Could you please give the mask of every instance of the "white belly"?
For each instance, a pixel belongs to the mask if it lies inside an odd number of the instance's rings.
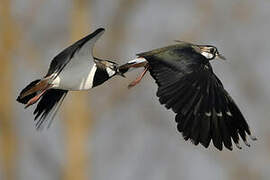
[[[57,89],[72,90],[76,91],[77,90],[89,90],[93,85],[94,76],[96,71],[96,64],[92,61],[94,63],[91,63],[91,59],[88,60],[90,61],[78,61],[78,59],[72,59],[66,66],[52,82],[53,88]]]

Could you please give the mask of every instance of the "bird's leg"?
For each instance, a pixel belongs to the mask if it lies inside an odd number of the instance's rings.
[[[149,69],[149,64],[147,64],[143,67],[145,67],[144,71],[142,72],[140,76],[130,83],[128,86],[129,89],[133,87],[139,83],[142,79],[146,73]]]
[[[118,70],[119,74],[125,74],[125,73],[133,70],[134,69],[142,67],[146,67],[148,63],[147,62],[146,60],[144,61],[141,60],[142,59],[136,58],[139,59],[137,62],[136,59],[129,62],[125,64],[118,67]]]
[[[36,103],[40,98],[51,86],[49,84],[45,89],[40,92],[42,93],[40,93],[29,100],[26,105],[25,108],[27,108],[32,105]]]

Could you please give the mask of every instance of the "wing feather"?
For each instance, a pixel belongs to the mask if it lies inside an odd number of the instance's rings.
[[[247,122],[237,106],[230,96],[224,88],[221,82],[213,72],[212,68],[209,62],[204,59],[204,57],[199,55],[184,48],[176,48],[172,53],[170,50],[169,56],[165,49],[161,49],[160,51],[154,51],[157,53],[144,53],[139,55],[147,60],[150,66],[149,70],[151,75],[155,80],[158,86],[157,95],[161,104],[164,104],[167,109],[172,109],[176,114],[175,120],[177,124],[178,131],[181,132],[185,140],[189,139],[196,145],[200,143],[207,148],[212,140],[214,145],[217,149],[222,150],[223,146],[232,151],[232,139],[238,148],[239,146],[239,135],[247,146],[246,134],[251,135]]]
[[[98,29],[92,33],[81,39],[65,49],[56,56],[53,59],[51,63],[48,71],[46,75],[46,77],[51,75],[55,73],[58,74],[62,71],[62,70],[70,61],[74,56],[80,56],[80,60],[84,60],[88,61],[92,56],[92,53],[93,47],[95,43],[104,32],[105,30],[102,28],[100,28]]]

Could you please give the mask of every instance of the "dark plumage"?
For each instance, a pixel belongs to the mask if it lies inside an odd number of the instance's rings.
[[[211,140],[217,149],[222,150],[223,145],[232,151],[232,139],[239,149],[239,135],[248,147],[249,145],[246,139],[246,134],[250,135],[253,140],[257,139],[252,136],[248,125],[244,117],[233,100],[224,88],[221,82],[215,74],[209,61],[217,56],[226,59],[219,54],[216,48],[212,46],[204,46],[196,45],[184,42],[178,44],[147,52],[138,54],[138,58],[143,58],[148,62],[150,74],[155,80],[158,86],[157,95],[161,104],[164,104],[167,109],[172,109],[176,114],[175,120],[177,124],[178,131],[181,132],[185,140],[189,139],[196,145],[200,143],[207,148]],[[136,64],[136,60],[133,60],[129,65]],[[126,63],[123,67],[127,67]]]
[[[30,95],[24,97],[18,96],[16,100],[20,103],[24,104],[28,104],[26,103],[32,98],[34,97],[39,93],[35,92],[31,94],[28,94]],[[23,89],[23,90],[19,93],[22,94],[26,92],[39,82],[40,82],[40,79],[33,81]]]
[[[48,89],[44,94],[36,107],[35,111],[34,112],[35,117],[34,119],[36,123],[36,128],[38,129],[42,128],[42,125],[48,120],[53,120],[56,114],[64,99],[68,92],[67,90],[53,89]],[[46,117],[51,113],[51,117],[49,118]],[[50,124],[50,122],[48,125],[49,128]]]

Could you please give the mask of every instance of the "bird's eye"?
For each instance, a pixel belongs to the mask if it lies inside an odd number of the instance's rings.
[[[211,54],[214,54],[215,52],[215,48],[211,48],[210,51]]]

